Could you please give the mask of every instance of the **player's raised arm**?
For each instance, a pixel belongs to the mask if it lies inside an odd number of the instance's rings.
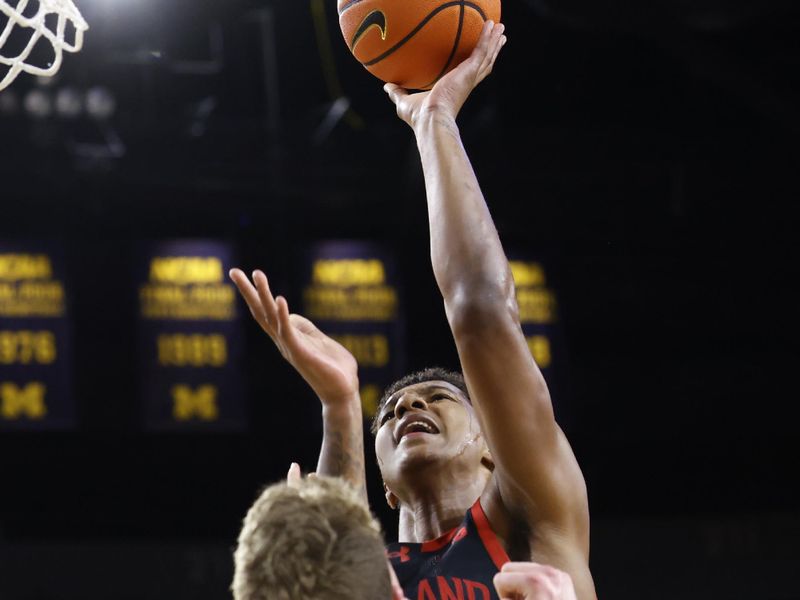
[[[390,84],[385,87],[397,107],[398,115],[413,128],[421,156],[426,186],[430,226],[432,267],[443,298],[467,385],[495,463],[494,479],[484,495],[488,517],[523,519],[530,527],[533,557],[566,570],[573,578],[581,600],[595,597],[588,565],[588,505],[584,481],[572,451],[555,420],[547,386],[530,353],[521,330],[513,280],[505,253],[459,134],[455,118],[473,88],[488,75],[505,40],[503,26],[487,23],[472,57],[442,78],[429,93],[410,94]]]
[[[357,488],[367,502],[364,459],[363,426],[356,361],[349,351],[319,330],[312,322],[298,314],[290,314],[287,301],[281,296],[273,297],[267,278],[262,271],[254,271],[252,283],[240,269],[233,269],[230,275],[249,307],[254,318],[273,341],[282,355],[297,371],[312,388],[322,402],[323,438],[316,472],[322,475],[342,477]]]

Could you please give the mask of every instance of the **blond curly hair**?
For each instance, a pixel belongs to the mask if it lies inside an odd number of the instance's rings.
[[[277,483],[266,488],[251,507],[245,517],[234,556],[235,566],[234,580],[231,587],[235,600],[374,600],[391,598],[392,591],[380,525],[350,486],[339,479],[316,477],[293,484]]]

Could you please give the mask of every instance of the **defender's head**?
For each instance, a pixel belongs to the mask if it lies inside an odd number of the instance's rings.
[[[279,483],[267,487],[249,510],[243,524],[235,554],[235,571],[232,589],[235,600],[369,600],[394,598],[380,526],[352,488],[342,481],[321,476],[291,484]]]
[[[406,376],[389,386],[381,399],[372,427],[375,438],[376,453],[386,488],[387,500],[391,506],[396,507],[409,481],[426,471],[440,470],[472,482],[482,477],[487,481],[493,468],[491,456],[482,434],[463,376],[459,373],[439,368],[429,368]]]

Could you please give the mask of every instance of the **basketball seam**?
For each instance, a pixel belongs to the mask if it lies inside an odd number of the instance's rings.
[[[414,29],[395,45],[373,59],[362,63],[364,67],[372,66],[385,59],[409,41],[437,14],[443,10],[455,6],[467,7],[471,8],[480,14],[484,21],[486,20],[486,15],[479,5],[461,0],[455,0],[439,6],[428,14]],[[353,0],[357,2],[362,0]]]
[[[465,4],[463,0],[461,0],[460,4],[459,19],[458,26],[453,47],[449,56],[444,66],[439,74],[435,77],[433,81],[422,87],[425,89],[431,87],[446,73],[454,57],[459,45],[463,30],[463,26],[465,11]]]
[[[355,5],[363,1],[364,0],[349,0],[348,2],[344,4],[340,10],[338,12],[339,16],[340,16]]]

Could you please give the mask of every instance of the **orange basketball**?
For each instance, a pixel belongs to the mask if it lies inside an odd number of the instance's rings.
[[[485,20],[500,21],[500,0],[338,0],[339,23],[347,45],[355,57],[367,70],[380,79],[410,89],[429,89],[441,77],[469,56],[476,45]]]

